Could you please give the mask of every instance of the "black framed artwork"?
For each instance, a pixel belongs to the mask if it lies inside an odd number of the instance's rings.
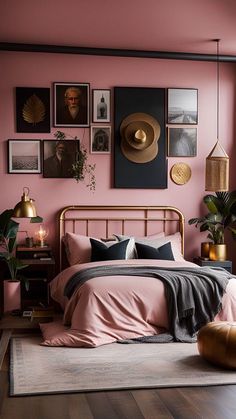
[[[91,126],[90,147],[90,151],[91,153],[104,154],[110,153],[111,149],[111,127],[109,126]]]
[[[76,161],[78,159],[80,142],[79,140],[58,140],[60,141],[52,140],[43,140],[43,177],[48,178],[73,178],[72,166]]]
[[[115,115],[114,134],[114,187],[118,188],[167,189],[167,169],[166,146],[165,113],[165,88],[128,87],[114,87],[114,111]]]
[[[111,121],[111,90],[107,89],[93,89],[92,92],[92,101],[93,113],[92,111],[93,118],[93,122],[102,122],[102,123]]]
[[[16,140],[12,139],[8,141],[8,173],[23,174],[32,174],[41,173],[41,144],[40,140]]]
[[[26,87],[16,87],[16,131],[26,133],[43,133],[50,132],[50,88]]]
[[[189,88],[185,89],[181,88],[168,88],[168,103],[167,120],[168,124],[198,124],[198,90]]]
[[[197,154],[197,127],[190,127],[168,127],[168,157],[195,157]]]
[[[90,100],[89,87],[89,83],[74,83],[54,82],[54,127],[89,127],[89,106]]]

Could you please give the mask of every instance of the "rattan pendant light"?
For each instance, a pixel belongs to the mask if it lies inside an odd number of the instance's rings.
[[[219,76],[219,38],[213,41],[215,41],[217,45],[217,141],[210,153],[207,157],[206,160],[205,185],[205,190],[208,191],[221,192],[229,190],[229,157],[222,146],[219,141],[219,81],[220,83]]]

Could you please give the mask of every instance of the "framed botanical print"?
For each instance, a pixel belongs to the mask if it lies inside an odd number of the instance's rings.
[[[168,124],[198,124],[198,89],[193,89],[187,88],[189,89],[175,88],[168,88],[168,105],[167,120]]]
[[[168,127],[168,157],[193,157],[197,155],[197,127]]]
[[[92,111],[93,118],[93,122],[102,122],[102,123],[111,121],[111,90],[107,89],[100,90],[96,89],[92,89],[92,100],[93,112]]]
[[[111,149],[111,127],[109,126],[91,126],[91,145],[90,149],[91,153],[95,153],[99,154],[110,153]]]
[[[16,131],[26,133],[43,133],[50,132],[50,88],[22,87],[16,87]]]
[[[80,143],[79,140],[58,140],[60,141],[52,140],[43,140],[43,177],[48,178],[73,178],[72,166],[78,158],[79,152],[79,147]]]
[[[40,140],[15,140],[11,139],[13,140],[8,140],[8,173],[26,174],[28,173],[32,174],[37,173],[41,173],[41,149],[40,144],[41,144]]]
[[[66,83],[54,82],[54,127],[89,127],[89,83]]]

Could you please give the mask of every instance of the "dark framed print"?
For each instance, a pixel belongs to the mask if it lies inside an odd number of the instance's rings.
[[[111,120],[111,90],[107,89],[93,89],[92,92],[92,99],[93,113],[92,111],[93,118],[93,122],[110,122]]]
[[[193,157],[197,155],[197,127],[168,127],[168,157]]]
[[[54,85],[54,127],[89,127],[89,83],[63,83],[56,82]]]
[[[185,89],[179,88],[168,88],[168,115],[167,119],[169,124],[198,124],[198,90],[189,88]]]
[[[99,154],[110,153],[111,149],[111,127],[109,126],[91,126],[91,145],[90,149],[91,153],[97,153]]]
[[[41,133],[50,132],[50,88],[22,87],[16,87],[16,132],[33,133]]]
[[[15,140],[11,139],[13,140],[8,140],[8,173],[26,174],[28,173],[32,174],[37,173],[41,173],[41,144],[40,140]]]
[[[79,148],[80,143],[79,140],[58,140],[60,141],[52,140],[43,140],[43,177],[48,178],[73,178],[72,166],[78,158]]]

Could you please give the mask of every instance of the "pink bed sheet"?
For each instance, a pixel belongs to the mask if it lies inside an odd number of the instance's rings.
[[[46,346],[95,347],[122,339],[129,339],[142,336],[148,336],[168,330],[168,322],[167,309],[163,283],[159,279],[134,276],[130,277],[120,276],[95,278],[86,282],[75,292],[69,301],[63,294],[64,288],[71,276],[79,270],[95,266],[104,265],[103,261],[70,266],[55,277],[50,286],[52,298],[60,304],[64,311],[63,323],[45,323],[40,325],[44,340],[42,344]],[[232,321],[236,320],[236,279],[230,279],[226,292],[223,298],[223,310],[217,315],[216,320],[227,320]],[[179,262],[174,261],[142,260],[135,260],[135,265],[150,265],[160,267],[199,267],[193,263],[185,261]],[[119,264],[134,265],[134,260],[124,260],[120,261],[107,261],[106,264]]]

